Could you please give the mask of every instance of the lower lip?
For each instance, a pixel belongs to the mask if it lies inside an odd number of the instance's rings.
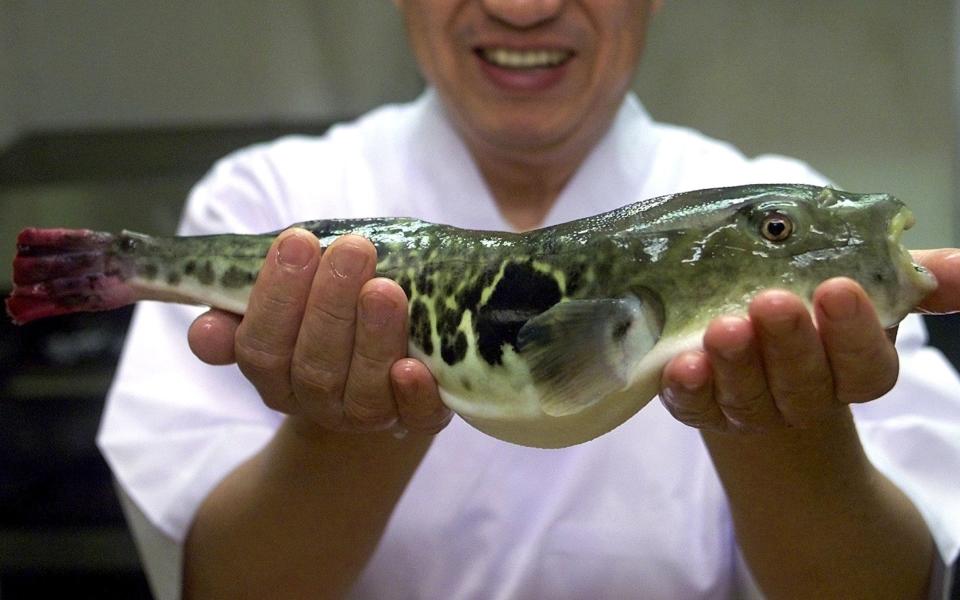
[[[479,63],[481,69],[489,81],[503,90],[518,92],[536,92],[548,90],[559,83],[565,76],[572,58],[559,65],[551,67],[530,69],[510,69],[497,66],[483,59],[480,55],[476,55],[476,59]]]

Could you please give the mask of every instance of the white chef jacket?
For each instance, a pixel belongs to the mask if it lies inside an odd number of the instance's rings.
[[[698,432],[672,419],[659,402],[652,402],[624,425],[592,442],[560,450],[531,449],[498,441],[455,419],[436,439],[397,506],[377,550],[352,593],[356,598],[572,598],[730,598],[745,594],[728,505]],[[429,91],[412,104],[384,107],[318,138],[292,137],[243,150],[221,161],[191,193],[180,229],[183,234],[266,232],[303,220],[340,217],[409,216],[476,229],[509,229],[464,145],[450,125],[435,92]],[[264,446],[283,418],[266,407],[234,366],[212,368],[190,354],[185,334],[197,308],[143,302],[136,312],[99,432],[99,444],[116,477],[154,589],[163,597],[177,597],[182,540],[199,504],[227,473]],[[912,498],[930,526],[945,565],[956,559],[960,529],[960,380],[941,354],[927,347],[920,319],[909,319],[900,329],[901,380],[889,397],[855,408],[858,428],[870,459]],[[654,123],[634,97],[628,95],[609,131],[570,181],[547,216],[546,225],[571,220],[658,195],[706,187],[765,182],[826,183],[803,163],[772,155],[749,160],[731,146],[687,129]]]

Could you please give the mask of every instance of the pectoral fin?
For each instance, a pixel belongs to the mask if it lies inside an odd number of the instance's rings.
[[[608,394],[626,387],[631,366],[641,359],[659,340],[663,324],[663,312],[659,301],[649,292],[639,297],[633,296],[617,299],[576,300],[559,303],[527,322],[518,333],[518,352],[526,360],[541,394],[541,409],[550,416],[562,416],[577,413]]]

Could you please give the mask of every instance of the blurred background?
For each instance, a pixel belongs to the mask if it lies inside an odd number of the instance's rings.
[[[188,189],[217,158],[237,148],[288,133],[320,133],[334,121],[352,117],[383,103],[413,99],[423,84],[406,49],[400,20],[389,0],[284,0],[276,3],[120,0],[0,0],[0,255],[13,256],[16,231],[28,225],[171,233]],[[960,3],[948,0],[906,4],[898,0],[667,0],[655,23],[635,89],[655,119],[692,126],[735,143],[748,154],[772,152],[801,157],[847,190],[892,192],[910,203],[919,222],[906,239],[913,247],[958,245],[960,237],[956,107],[960,106]],[[16,329],[0,318],[0,599],[62,595],[128,598],[149,597],[133,544],[125,530],[106,469],[92,442],[130,310],[78,318],[65,317]],[[955,318],[930,318],[933,341],[957,357],[960,329]],[[9,292],[10,260],[0,260],[0,293]]]

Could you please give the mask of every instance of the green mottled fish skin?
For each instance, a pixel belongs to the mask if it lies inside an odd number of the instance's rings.
[[[886,194],[857,194],[804,185],[757,185],[698,191],[652,199],[600,215],[522,234],[467,230],[410,219],[390,218],[312,221],[298,225],[312,231],[324,246],[342,234],[353,233],[369,238],[378,250],[377,274],[397,280],[409,298],[410,354],[425,361],[439,382],[445,402],[472,424],[496,437],[524,445],[558,447],[580,443],[608,431],[630,417],[656,394],[660,370],[676,351],[698,347],[707,321],[720,314],[741,313],[758,290],[775,287],[792,290],[808,301],[819,282],[841,275],[853,278],[866,289],[885,325],[895,324],[933,288],[932,277],[911,262],[898,237],[911,218],[901,202]],[[559,358],[533,370],[519,338],[524,325],[560,303],[587,299],[573,319],[611,302],[613,314],[622,314],[618,298],[644,307],[656,344],[636,357],[626,345],[622,368],[628,375],[624,384],[596,399],[588,397],[584,406],[548,414],[540,404],[545,387],[563,366],[592,360],[575,349],[585,341],[555,331],[547,342],[546,354],[556,351]],[[210,304],[241,312],[275,233],[260,236],[232,235],[164,239],[128,234],[118,244],[137,257],[136,282],[145,297]],[[765,217],[774,213],[788,216],[794,232],[783,242],[768,241],[760,232]],[[581,324],[570,330],[592,340],[594,324]],[[615,344],[619,325],[606,332]]]

